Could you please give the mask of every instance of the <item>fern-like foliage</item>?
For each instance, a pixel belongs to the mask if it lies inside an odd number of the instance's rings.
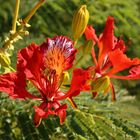
[[[119,100],[113,103],[107,100],[108,96],[102,97],[102,95],[95,100],[91,99],[90,94],[86,93],[82,93],[80,96],[75,98],[75,102],[76,101],[79,108],[76,111],[71,108],[67,111],[67,119],[65,123],[61,126],[60,126],[58,117],[50,116],[48,118],[43,120],[40,126],[36,129],[33,123],[33,116],[32,114],[33,110],[31,107],[36,103],[32,101],[21,102],[22,101],[12,101],[9,99],[7,100],[4,95],[1,95],[2,99],[1,101],[2,109],[1,107],[0,130],[0,139],[3,140],[11,139],[18,140],[56,140],[60,139],[65,140],[112,140],[139,140],[140,136],[140,113],[138,107],[139,103],[134,97],[126,95],[121,95],[127,93],[127,90],[118,90],[117,96]]]

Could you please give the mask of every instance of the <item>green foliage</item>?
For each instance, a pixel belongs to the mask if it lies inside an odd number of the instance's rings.
[[[1,107],[0,130],[0,139],[3,140],[11,139],[16,140],[56,140],[60,139],[63,140],[85,140],[89,139],[96,140],[139,140],[140,134],[140,114],[138,106],[140,105],[138,101],[133,97],[128,95],[126,90],[121,90],[117,89],[117,97],[118,101],[114,102],[115,103],[108,101],[108,95],[103,97],[101,95],[95,100],[91,99],[90,94],[86,93],[82,93],[80,96],[75,98],[75,100],[79,108],[80,109],[74,110],[71,107],[67,112],[67,119],[63,125],[59,125],[59,119],[53,116],[49,116],[48,118],[43,120],[40,126],[36,129],[33,123],[33,116],[32,114],[33,110],[31,107],[36,103],[33,101],[26,101],[20,102],[22,101],[15,101],[8,99],[2,94],[1,97],[1,101],[2,109]]]
[[[0,35],[1,35],[5,32],[9,32],[10,28],[10,27],[12,24],[11,23],[12,19],[12,15],[13,11],[14,3],[13,1],[5,2],[2,0],[0,0]]]

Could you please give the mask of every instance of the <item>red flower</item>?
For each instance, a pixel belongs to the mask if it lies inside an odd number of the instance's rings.
[[[40,99],[42,102],[40,106],[39,107],[35,106],[35,113],[34,122],[37,127],[40,123],[42,118],[46,118],[50,115],[56,115],[60,117],[60,121],[61,125],[64,121],[66,116],[66,110],[67,106],[66,104],[62,105],[59,102],[59,101],[55,99],[58,97],[64,96],[64,93],[60,91],[61,81],[62,78],[63,80],[63,72],[71,67],[74,59],[75,57],[76,50],[73,48],[73,44],[71,40],[66,37],[62,36],[57,36],[52,39],[48,38],[43,44],[39,46],[34,44],[32,44],[25,48],[20,50],[18,54],[17,67],[17,72],[3,75],[0,76],[0,91],[2,91],[6,92],[11,96],[15,98],[29,98]],[[26,83],[25,81],[26,79],[33,83],[33,84],[39,91],[41,96],[37,97],[32,95],[26,91]]]
[[[95,65],[95,66],[90,67],[89,70],[94,71],[93,81],[96,81],[96,79],[106,76],[111,77],[109,78],[128,79],[140,79],[140,59],[136,58],[132,59],[129,58],[124,54],[126,50],[126,47],[123,40],[119,39],[117,39],[114,35],[114,18],[109,16],[106,22],[105,28],[103,33],[100,36],[97,42],[97,44],[99,49],[98,60],[95,55],[94,49],[92,49],[92,55]],[[97,40],[96,37],[96,35],[93,36],[94,33],[95,35],[95,31],[90,27],[89,32],[85,31],[85,35],[88,40],[88,38],[93,39],[93,41]],[[134,67],[130,70],[130,74],[126,76],[121,76],[115,75],[119,72],[132,67],[133,65]],[[110,88],[112,89],[113,97],[112,95],[113,100],[115,100],[115,96],[113,84],[111,82],[110,84]],[[96,96],[97,95],[95,91],[92,96]],[[105,89],[106,92],[109,89]]]
[[[85,70],[78,68],[74,70],[73,73],[72,81],[71,82],[69,91],[62,96],[58,97],[57,97],[53,100],[61,100],[67,98],[69,99],[71,103],[74,108],[77,108],[77,106],[73,100],[72,98],[74,95],[74,97],[80,94],[81,91],[89,91],[90,89],[90,85],[88,83],[89,78],[90,80],[90,76],[88,70]]]

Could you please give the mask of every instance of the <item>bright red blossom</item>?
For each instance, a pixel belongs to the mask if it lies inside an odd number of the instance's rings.
[[[55,115],[59,116],[61,125],[64,122],[66,115],[67,104],[60,105],[59,100],[65,99],[70,97],[75,96],[75,93],[79,94],[81,89],[85,88],[85,83],[80,76],[76,78],[81,80],[77,83],[81,85],[79,87],[77,84],[77,89],[75,84],[74,83],[75,80],[72,80],[72,85],[70,89],[67,93],[63,93],[60,89],[60,88],[64,74],[63,72],[68,69],[72,67],[73,59],[74,61],[76,51],[73,47],[73,44],[71,40],[66,37],[62,36],[57,36],[52,39],[48,38],[43,44],[39,46],[35,44],[32,44],[25,48],[20,50],[18,54],[17,67],[17,72],[3,75],[0,76],[0,91],[3,91],[8,93],[11,97],[16,98],[22,98],[20,99],[31,98],[41,100],[42,103],[41,103],[39,107],[35,106],[35,113],[34,122],[37,127],[40,123],[42,118],[46,118],[50,115]],[[41,95],[37,97],[31,94],[25,89],[26,87],[26,79],[30,81],[39,91]],[[74,71],[74,73],[73,79],[75,79],[74,77],[77,76]],[[75,70],[78,72],[78,71],[82,71],[80,68],[79,70]]]
[[[109,76],[110,78],[127,79],[125,80],[129,79],[133,80],[134,79],[140,79],[140,59],[136,58],[132,59],[129,58],[124,54],[126,50],[126,47],[123,40],[121,39],[117,39],[114,35],[114,18],[109,16],[106,22],[105,28],[103,33],[100,36],[98,40],[97,37],[96,37],[94,29],[91,27],[90,26],[88,33],[86,29],[85,34],[85,35],[87,39],[91,39],[95,42],[97,39],[97,43],[99,50],[98,59],[97,59],[93,48],[92,51],[92,55],[95,65],[95,66],[90,67],[89,70],[95,72],[94,75],[93,80],[95,81],[100,77],[105,76]],[[133,67],[131,66],[135,66],[130,70],[130,75],[124,76],[120,76],[115,74],[117,73],[124,70]],[[110,84],[110,88],[112,89],[113,97],[112,95],[113,100],[115,100],[115,96],[113,84],[111,82]],[[93,93],[93,96],[96,96],[97,94],[98,93]]]

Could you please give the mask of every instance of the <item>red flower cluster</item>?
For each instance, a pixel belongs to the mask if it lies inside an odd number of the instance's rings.
[[[94,82],[95,81],[99,78],[106,76],[109,78],[115,78],[120,79],[133,80],[140,79],[140,59],[136,58],[131,59],[127,57],[125,53],[126,51],[126,47],[123,40],[121,39],[117,39],[114,35],[114,18],[109,16],[106,22],[105,28],[103,33],[101,34],[99,38],[96,36],[95,31],[92,27],[93,26],[87,26],[86,30],[85,31],[85,36],[87,40],[92,39],[95,45],[96,43],[97,45],[99,50],[98,57],[97,59],[96,57],[94,49],[93,47],[92,51],[92,55],[93,59],[95,65],[90,67],[89,70],[95,73],[92,78]],[[110,87],[112,90],[112,99],[115,100],[115,93],[113,85],[111,81],[109,85],[106,89],[104,89],[106,93]],[[129,71],[129,75],[124,76],[116,75],[117,73],[126,69],[129,69],[127,68],[131,68]],[[93,96],[97,96],[97,92],[93,92]]]
[[[34,106],[35,111],[34,122],[37,127],[43,118],[46,118],[50,115],[55,115],[59,116],[61,125],[64,122],[66,115],[67,104],[61,104],[59,100],[69,99],[74,107],[77,107],[72,98],[73,97],[79,95],[81,91],[92,91],[94,96],[101,90],[104,90],[106,93],[111,87],[112,91],[112,97],[115,101],[115,93],[114,88],[112,82],[110,82],[110,78],[127,79],[140,79],[140,61],[138,58],[130,59],[125,55],[126,47],[123,40],[117,39],[114,35],[114,20],[112,17],[108,17],[104,31],[99,38],[96,36],[95,31],[91,26],[88,26],[85,31],[85,35],[87,40],[92,39],[94,43],[93,44],[98,46],[99,51],[98,58],[96,57],[95,52],[93,47],[91,53],[94,61],[94,65],[89,67],[85,70],[80,68],[74,69],[69,90],[66,92],[61,91],[61,86],[63,85],[64,75],[64,71],[70,69],[73,64],[77,50],[73,46],[73,42],[65,36],[57,36],[52,39],[48,38],[44,43],[39,46],[35,44],[32,44],[27,47],[22,49],[18,52],[17,67],[17,71],[12,73],[5,74],[0,76],[0,91],[8,93],[10,97],[15,98],[24,99],[29,98],[40,101],[40,106]],[[34,95],[28,92],[26,88],[26,82],[27,80],[31,82],[38,90],[40,94],[39,96]],[[120,76],[115,74],[128,68],[130,68],[129,75],[125,76]]]

